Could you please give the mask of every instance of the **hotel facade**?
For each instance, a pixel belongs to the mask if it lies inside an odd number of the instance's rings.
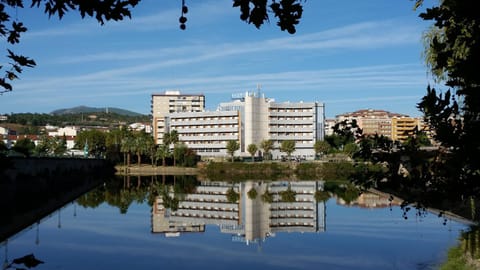
[[[203,157],[227,157],[226,144],[231,140],[237,141],[240,147],[238,156],[251,156],[247,151],[248,145],[255,144],[259,150],[256,155],[262,155],[260,145],[263,140],[273,140],[274,148],[271,153],[273,159],[279,159],[283,154],[279,149],[282,141],[289,140],[295,141],[295,152],[291,155],[308,159],[314,159],[314,151],[313,147],[316,141],[324,139],[324,130],[325,108],[323,103],[315,102],[276,102],[258,92],[249,92],[233,96],[231,101],[220,103],[216,111],[204,111],[205,99],[203,95],[187,95],[169,91],[164,94],[152,94],[152,110],[154,130],[154,137],[158,145],[162,143],[163,134],[172,130],[176,130],[179,136],[179,141],[183,143]],[[183,102],[180,107],[176,102]]]

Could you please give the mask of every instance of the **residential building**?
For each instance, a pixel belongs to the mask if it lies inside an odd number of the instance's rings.
[[[168,125],[170,130],[177,130],[179,141],[187,145],[191,149],[197,152],[197,154],[204,156],[227,156],[226,146],[229,140],[242,141],[240,134],[241,128],[240,114],[239,111],[214,111],[212,112],[177,112],[168,114]]]
[[[413,134],[414,129],[422,130],[424,128],[422,119],[418,118],[410,117],[407,115],[397,113],[393,113],[383,110],[365,109],[339,115],[336,116],[336,123],[340,122],[344,120],[356,120],[358,125],[362,130],[364,135],[374,135],[376,134],[385,136],[390,138],[394,141],[405,141],[409,136]]]
[[[180,91],[166,91],[161,94],[152,94],[151,107],[153,122],[152,124],[153,128],[153,136],[158,145],[162,143],[163,135],[165,132],[169,132],[166,118],[169,114],[179,112],[201,112],[205,110],[205,96],[202,94],[181,94]]]
[[[317,102],[276,102],[257,91],[233,95],[231,101],[220,103],[216,111],[207,112],[196,107],[188,108],[184,111],[171,110],[167,112],[158,100],[165,100],[171,97],[171,94],[158,96],[152,94],[152,115],[154,115],[154,127],[156,142],[160,143],[164,132],[175,130],[179,133],[179,141],[186,144],[190,148],[194,150],[200,155],[206,157],[223,157],[227,156],[226,147],[228,141],[235,140],[240,143],[239,156],[250,156],[246,149],[251,144],[255,144],[260,150],[256,155],[261,155],[260,145],[263,140],[272,140],[274,144],[274,149],[271,154],[274,159],[279,159],[283,154],[278,150],[283,140],[295,140],[296,146],[293,155],[307,159],[314,159],[314,147],[315,141],[324,139],[324,104]],[[189,97],[192,102],[197,95],[182,95],[175,93],[181,96]],[[156,111],[156,108],[162,108],[164,111]],[[177,98],[171,98],[175,104]],[[202,99],[203,104],[206,100]]]
[[[392,140],[397,141],[405,141],[406,139],[412,135],[415,129],[420,130],[424,129],[423,128],[423,122],[421,118],[403,117],[393,117],[392,120],[391,131],[392,129],[392,137],[391,135]]]

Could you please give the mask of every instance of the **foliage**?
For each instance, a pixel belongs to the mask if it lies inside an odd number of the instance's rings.
[[[286,202],[295,202],[296,200],[296,194],[291,188],[290,184],[289,183],[287,190],[283,191],[280,191],[279,193],[281,200],[281,201]]]
[[[12,148],[13,151],[20,153],[26,157],[30,157],[33,153],[35,148],[35,144],[34,143],[31,139],[27,138],[24,138],[17,140],[13,147]]]
[[[195,151],[191,149],[188,148],[188,146],[182,143],[177,143],[174,148],[173,155],[173,156],[176,161],[176,165],[184,167],[195,167],[199,159]]]
[[[273,150],[274,144],[272,140],[268,139],[269,140],[262,140],[260,147],[264,152],[264,160],[270,160],[271,158],[271,153],[269,153]]]
[[[247,150],[250,154],[252,158],[252,162],[254,162],[254,156],[258,149],[258,147],[254,144],[250,144],[249,146],[248,144]]]
[[[355,153],[359,151],[359,146],[355,143],[347,143],[344,147],[343,152],[350,157],[353,157]]]
[[[322,141],[316,141],[314,145],[314,149],[315,153],[316,156],[320,155],[324,155],[331,151],[332,146],[326,141],[324,140]]]
[[[88,149],[88,154],[97,157],[103,156],[106,151],[106,133],[95,129],[90,130],[86,130],[78,133],[75,139],[75,149]]]
[[[240,146],[238,142],[234,140],[231,140],[227,142],[226,146],[226,150],[227,152],[231,157],[232,163],[234,160],[234,155],[235,151],[239,150],[240,148]]]
[[[145,115],[134,116],[118,114],[111,112],[108,113],[104,112],[96,112],[92,113],[80,113],[58,114],[22,113],[11,113],[5,123],[18,124],[25,126],[23,130],[16,130],[22,134],[39,134],[39,130],[38,127],[47,125],[60,126],[66,126],[70,125],[75,126],[103,126],[107,125],[112,126],[120,126],[131,123],[140,122],[150,122],[149,116]],[[88,116],[96,116],[91,118]]]
[[[330,197],[330,193],[326,191],[318,190],[317,190],[314,195],[316,202],[326,202]]]
[[[239,192],[238,194],[233,188],[229,188],[227,191],[226,195],[227,201],[233,203],[237,202],[240,198]]]
[[[36,155],[43,156],[61,156],[65,154],[67,150],[66,141],[65,137],[51,137],[44,135],[40,137],[40,140],[35,148],[35,151]]]
[[[239,7],[241,12],[240,19],[250,24],[254,24],[258,29],[265,21],[269,21],[268,11],[278,18],[277,24],[282,31],[287,30],[290,34],[294,34],[296,31],[295,27],[300,21],[303,11],[301,0],[282,0],[278,1],[272,0],[269,5],[267,0],[233,0],[233,7]]]
[[[162,144],[158,146],[155,154],[157,159],[161,159],[162,161],[162,166],[165,166],[166,164],[166,159],[171,156],[168,145]]]
[[[209,162],[206,167],[201,173],[206,178],[213,181],[224,181],[230,179],[233,181],[260,179],[277,179],[281,176],[288,177],[293,173],[287,165],[278,162],[260,163],[214,162]]]
[[[117,21],[132,16],[129,9],[134,7],[138,4],[139,0],[115,0],[107,1],[97,0],[91,1],[61,0],[32,0],[30,7],[44,7],[44,11],[49,17],[57,15],[60,20],[67,12],[77,9],[83,19],[85,16],[94,17],[101,25],[106,21],[113,20]],[[12,45],[18,44],[20,41],[21,34],[27,32],[27,27],[17,18],[18,9],[24,8],[23,0],[16,0],[14,1],[4,1],[0,2],[0,36],[4,37],[6,42]],[[37,65],[34,60],[24,56],[16,54],[8,48],[6,57],[10,60],[2,61],[9,63],[9,68],[5,72],[5,76],[0,79],[0,87],[3,88],[0,92],[12,91],[11,81],[16,80],[25,67],[33,67]],[[15,13],[14,17],[8,13],[10,12]],[[11,24],[11,27],[7,26]]]
[[[478,225],[470,227],[467,231],[463,231],[460,236],[459,242],[457,246],[451,248],[448,252],[448,257],[446,262],[441,265],[439,269],[444,270],[451,270],[455,269],[466,270],[472,270],[477,269],[480,265],[480,228]]]
[[[253,186],[247,193],[248,198],[253,200],[256,199],[257,195],[258,195],[257,191]]]
[[[286,140],[281,142],[280,151],[286,153],[289,158],[291,155],[295,150],[295,141],[293,140]]]
[[[262,194],[261,199],[262,201],[266,203],[272,203],[273,201],[273,193],[271,193],[268,189]]]

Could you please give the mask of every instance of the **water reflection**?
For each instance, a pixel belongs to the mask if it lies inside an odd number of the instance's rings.
[[[448,231],[436,215],[418,217],[409,213],[409,219],[405,220],[399,207],[401,202],[385,194],[363,193],[349,185],[322,181],[252,181],[237,183],[226,181],[221,182],[199,181],[194,177],[133,177],[108,181],[40,222],[35,224],[28,230],[0,244],[0,255],[5,250],[5,260],[10,256],[8,261],[32,253],[46,263],[39,265],[38,269],[153,269],[157,268],[180,269],[308,269],[316,268],[331,269],[415,269],[420,265],[433,266],[443,260],[447,248],[454,244],[459,231],[465,227],[455,222],[451,222],[452,231]]]
[[[152,232],[157,233],[163,233],[167,236],[179,236],[183,233],[190,232],[205,232],[205,225],[218,225],[221,232],[234,235],[233,240],[248,243],[262,241],[278,232],[317,232],[325,230],[325,205],[323,201],[317,202],[314,197],[316,191],[323,190],[323,182],[318,181],[298,182],[274,182],[270,183],[249,181],[242,183],[233,184],[228,182],[203,182],[196,189],[194,193],[186,194],[179,200],[177,209],[168,208],[165,204],[165,196],[157,196],[153,206],[152,219]],[[296,193],[295,202],[283,202],[279,193],[286,191],[289,187]],[[259,195],[252,199],[246,194],[255,190],[257,194],[264,194],[270,191],[273,195],[273,202],[264,202]],[[231,188],[240,195],[237,202],[230,202],[227,197],[227,193]],[[172,191],[167,195],[171,198],[175,195]]]

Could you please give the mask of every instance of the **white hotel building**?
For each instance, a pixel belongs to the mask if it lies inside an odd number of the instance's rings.
[[[310,159],[314,158],[313,146],[317,140],[324,140],[324,104],[317,102],[276,102],[257,92],[247,92],[241,95],[236,95],[231,102],[220,103],[216,111],[208,112],[204,110],[204,100],[198,95],[182,95],[176,92],[182,99],[171,97],[175,93],[167,91],[165,95],[152,95],[152,110],[154,130],[154,135],[157,143],[161,143],[162,134],[171,130],[177,130],[179,137],[179,141],[184,143],[191,149],[195,150],[199,155],[207,157],[222,157],[227,156],[226,145],[229,140],[237,140],[240,145],[239,156],[250,156],[246,149],[249,144],[256,144],[260,150],[261,141],[269,139],[274,142],[273,158],[277,159],[284,155],[279,149],[282,141],[293,140],[296,144],[296,150],[292,155]],[[159,97],[167,98],[171,101],[178,100],[184,101],[189,100],[202,99],[202,111],[197,105],[193,111],[184,110],[172,110],[166,111],[165,105],[161,106],[157,105]],[[170,109],[176,106],[169,104]]]

